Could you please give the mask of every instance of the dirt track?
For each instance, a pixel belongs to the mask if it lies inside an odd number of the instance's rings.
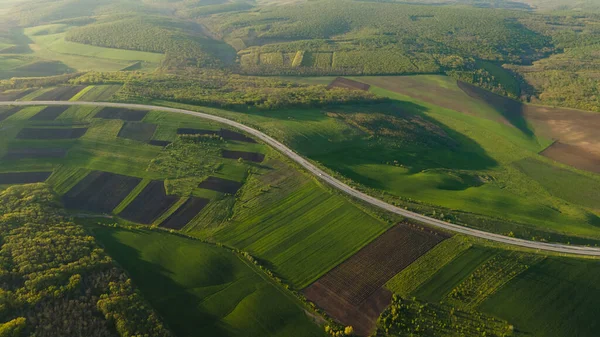
[[[331,186],[345,193],[362,201],[385,210],[425,224],[462,234],[485,239],[510,245],[528,248],[536,250],[588,256],[600,256],[600,248],[530,241],[482,231],[453,224],[429,217],[397,207],[354,189],[331,176],[281,143],[260,131],[240,123],[221,117],[205,113],[181,109],[138,104],[99,102],[65,101],[22,101],[20,102],[0,102],[0,105],[26,106],[31,105],[72,105],[114,107],[147,110],[157,110],[194,116],[222,123],[234,127],[254,136],[282,153]]]

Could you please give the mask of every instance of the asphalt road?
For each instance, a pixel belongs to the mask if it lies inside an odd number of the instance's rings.
[[[435,219],[397,207],[358,191],[329,175],[278,141],[255,129],[237,122],[221,117],[205,113],[181,109],[139,104],[69,101],[24,101],[20,102],[0,102],[0,105],[26,106],[31,105],[87,105],[109,107],[115,107],[148,110],[157,110],[194,116],[222,123],[234,127],[254,136],[273,147],[299,164],[316,176],[333,187],[367,203],[385,210],[425,224],[458,233],[515,246],[523,247],[537,250],[588,256],[600,256],[600,248],[530,241],[477,230]]]

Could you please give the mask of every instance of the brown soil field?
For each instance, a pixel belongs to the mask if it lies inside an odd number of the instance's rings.
[[[13,91],[0,93],[0,101],[13,101],[21,98],[30,93],[34,91],[36,89],[27,89],[25,90]]]
[[[141,182],[141,178],[127,176],[111,173],[99,171],[94,171],[90,173],[63,196],[63,202],[67,208],[74,209],[80,209],[100,213],[109,213],[124,200],[131,191]]]
[[[352,325],[360,336],[367,336],[373,331],[377,318],[389,303],[392,295],[381,288],[387,281],[446,238],[447,236],[432,230],[422,229],[406,224],[398,224],[363,248],[357,253],[330,271],[308,287],[302,290],[307,299],[313,302],[342,324],[347,325]]]
[[[162,227],[179,230],[184,227],[211,201],[208,199],[195,197],[191,197],[164,221],[159,225]]]
[[[222,157],[224,158],[233,159],[237,159],[241,158],[244,160],[259,163],[263,162],[265,158],[264,154],[252,152],[236,151],[223,150],[222,153]]]
[[[57,148],[18,148],[16,149],[9,149],[5,155],[2,159],[5,160],[31,159],[32,158],[64,158],[67,153],[67,149]]]
[[[118,133],[118,137],[123,138],[134,140],[142,142],[147,142],[151,140],[157,128],[157,125],[148,123],[132,122],[126,122],[122,127]]]
[[[0,185],[20,184],[24,184],[44,182],[53,172],[9,172],[7,173],[0,173]]]
[[[137,223],[146,224],[152,224],[157,218],[171,207],[180,197],[172,195],[167,195],[166,192],[163,181],[151,181],[140,193],[119,215],[120,217]]]
[[[30,118],[30,120],[35,121],[49,121],[54,120],[65,111],[70,107],[67,106],[49,106]]]
[[[36,101],[68,101],[87,86],[65,86],[63,87],[58,87],[42,94],[32,100]]]
[[[95,118],[110,119],[118,119],[128,121],[140,121],[147,115],[148,111],[128,109],[123,108],[105,107],[94,116]]]
[[[172,143],[171,141],[157,140],[151,140],[147,142],[149,143],[148,144],[155,146],[165,147]]]
[[[88,128],[23,128],[17,135],[16,139],[35,139],[39,140],[50,139],[75,139],[79,138],[85,134]]]
[[[21,107],[14,107],[7,110],[0,112],[0,122],[4,121],[7,118],[15,114],[16,113],[21,110]]]
[[[235,194],[243,184],[239,182],[235,181],[211,176],[199,184],[198,187],[201,188],[229,194]]]
[[[365,91],[369,90],[370,86],[369,84],[364,83],[345,78],[341,77],[338,77],[326,87],[328,88],[326,89],[339,88],[358,90],[362,90]]]
[[[544,150],[540,154],[546,157],[582,170],[591,172],[600,173],[600,156],[592,156],[589,152],[582,148],[577,146],[565,144],[559,142],[555,142],[549,147]]]
[[[246,142],[251,143],[256,143],[255,140],[241,133],[240,133],[226,129],[214,130],[197,129],[185,128],[179,128],[177,131],[178,134],[199,135],[218,135],[226,140],[230,140]]]

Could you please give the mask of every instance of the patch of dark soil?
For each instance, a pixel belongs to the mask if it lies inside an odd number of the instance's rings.
[[[215,191],[223,193],[234,194],[241,188],[243,184],[239,182],[235,181],[211,176],[199,184],[198,187],[201,188]]]
[[[327,89],[338,88],[357,90],[361,90],[365,91],[369,90],[370,86],[369,84],[364,83],[352,80],[347,78],[341,77],[337,77],[334,81],[327,86]]]
[[[376,321],[391,299],[391,294],[382,288],[387,281],[446,238],[447,235],[431,230],[423,229],[408,224],[400,224],[395,226],[363,248],[357,253],[330,271],[303,291],[308,300],[313,302],[326,311],[329,315],[345,325],[352,325],[360,336],[367,336],[374,330]]]
[[[26,184],[44,182],[53,172],[9,172],[7,173],[0,173],[0,185],[21,184]]]
[[[147,115],[148,111],[140,110],[136,110],[123,108],[109,107],[105,107],[94,116],[95,118],[110,119],[118,119],[128,121],[140,121]]]
[[[19,99],[27,95],[35,90],[35,89],[30,88],[30,89],[15,91],[4,92],[0,93],[0,101],[14,101]]]
[[[265,155],[260,153],[253,152],[235,151],[223,150],[222,153],[222,157],[224,158],[233,159],[237,159],[241,158],[244,160],[259,163],[263,162],[265,158]]]
[[[61,139],[75,139],[79,138],[85,134],[88,128],[23,128],[17,135],[16,139],[38,139],[36,140],[50,139],[54,140]]]
[[[126,122],[122,127],[118,133],[118,137],[123,138],[134,140],[142,142],[149,142],[153,136],[157,128],[157,125],[148,123],[132,122]]]
[[[165,147],[172,143],[171,141],[157,140],[151,140],[147,143],[154,146],[156,146]]]
[[[50,121],[54,120],[65,111],[70,107],[67,106],[49,106],[30,118],[30,120],[35,121]]]
[[[146,224],[151,224],[174,204],[180,197],[172,195],[167,195],[166,192],[163,181],[151,181],[140,193],[119,215],[120,217],[137,223]]]
[[[191,197],[182,205],[171,215],[167,219],[161,223],[161,227],[169,228],[178,230],[184,227],[211,201],[208,199],[195,197]]]
[[[540,154],[546,157],[582,170],[596,173],[600,173],[600,156],[587,151],[583,148],[577,146],[565,144],[558,142],[556,142],[544,150]]]
[[[57,148],[18,148],[16,149],[9,149],[6,154],[2,159],[5,160],[31,159],[42,158],[64,158],[67,153],[67,149]]]
[[[141,181],[141,178],[127,176],[111,173],[99,171],[94,171],[90,173],[63,196],[63,201],[66,207],[72,209],[79,209],[99,213],[111,213]]]
[[[87,86],[65,86],[63,87],[58,87],[42,94],[32,100],[36,101],[68,101]]]

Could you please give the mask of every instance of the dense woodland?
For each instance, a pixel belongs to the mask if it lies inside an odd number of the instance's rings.
[[[6,323],[0,325],[0,336],[65,336],[69,335],[90,336],[172,336],[169,331],[141,296],[123,271],[118,268],[81,226],[74,223],[66,216],[57,196],[44,183],[11,187],[0,193],[0,236],[2,240],[0,251],[0,311],[1,321]]]
[[[240,109],[246,109],[254,107],[267,110],[288,107],[315,107],[357,103],[375,103],[385,100],[368,92],[357,90],[333,89],[327,91],[323,85],[303,85],[273,78],[250,77],[224,73],[220,71],[193,71],[194,76],[187,75],[181,76],[171,74],[153,75],[131,72],[107,73],[87,73],[70,81],[71,84],[124,84],[113,99],[124,101],[131,101],[153,99],[175,101],[185,103]]]

